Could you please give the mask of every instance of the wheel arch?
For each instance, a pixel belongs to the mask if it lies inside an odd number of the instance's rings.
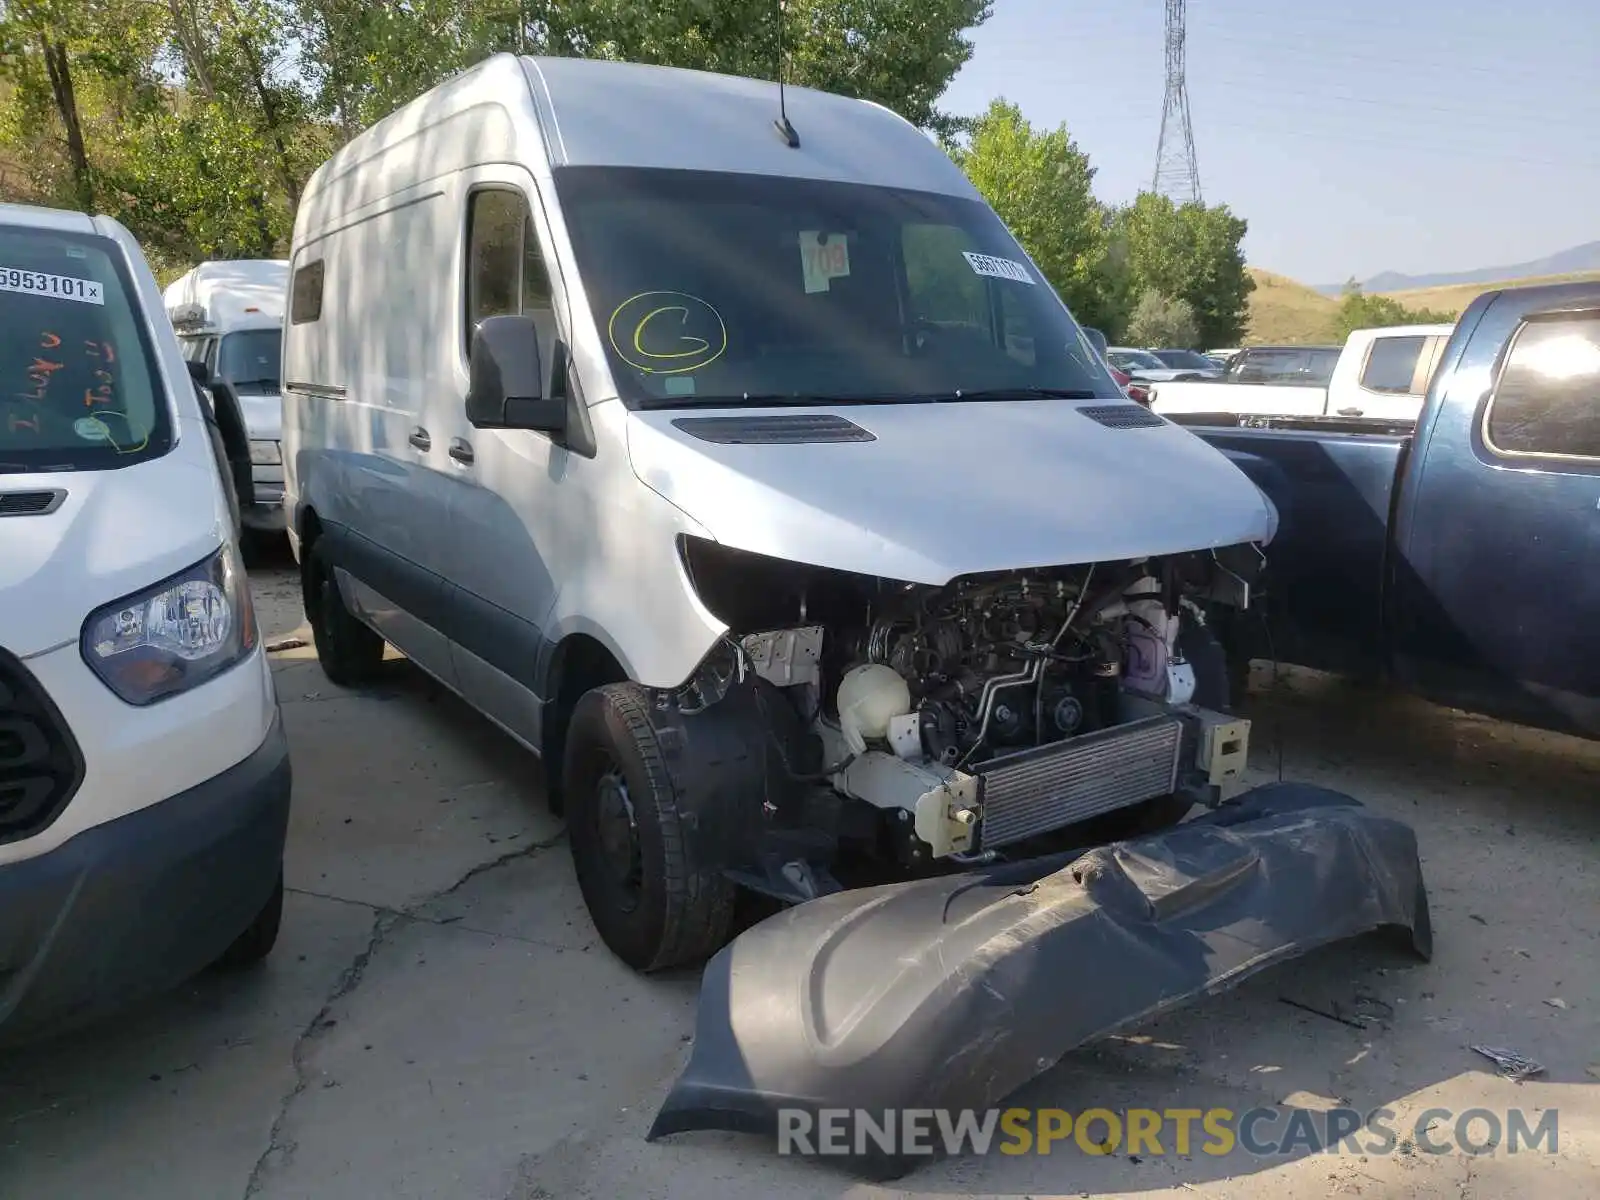
[[[552,649],[542,675],[545,700],[541,723],[541,752],[552,811],[561,812],[561,780],[567,733],[577,701],[589,691],[607,684],[631,681],[629,674],[614,651],[591,633],[573,632],[560,639]]]

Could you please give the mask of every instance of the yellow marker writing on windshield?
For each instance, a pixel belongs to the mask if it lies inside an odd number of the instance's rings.
[[[681,336],[679,341],[699,343],[693,350],[668,353],[647,351],[642,344],[644,331],[649,322],[662,313],[674,312],[682,314],[681,323],[686,325],[688,320],[688,308],[684,306],[666,306],[654,310],[641,319],[635,329],[634,347],[641,355],[651,358],[684,358],[693,357],[702,353],[709,348],[709,342],[705,339],[692,336]]]
[[[617,355],[634,368],[646,374],[668,375],[703,370],[725,353],[729,341],[726,326],[717,310],[703,299],[686,293],[653,290],[631,296],[615,308],[608,323],[608,337]],[[646,348],[647,327],[666,314],[677,314],[676,329],[670,322],[649,331],[652,348]],[[631,337],[624,332],[631,328]]]

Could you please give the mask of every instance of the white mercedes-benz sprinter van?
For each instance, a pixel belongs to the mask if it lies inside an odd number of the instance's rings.
[[[94,1016],[176,983],[210,964],[254,962],[271,950],[279,928],[291,775],[285,737],[236,539],[227,489],[204,405],[165,316],[156,282],[128,231],[104,217],[0,204],[0,678],[0,1043]]]
[[[801,89],[736,78],[611,62],[498,56],[453,78],[350,141],[309,180],[295,222],[284,368],[287,508],[319,658],[336,684],[370,677],[389,642],[544,759],[589,909],[608,946],[640,970],[700,958],[726,941],[740,887],[793,903],[838,887],[841,879],[1020,855],[1092,825],[1145,828],[1175,821],[1238,775],[1249,727],[1229,714],[1229,674],[1214,623],[1245,604],[1277,517],[1256,487],[1217,450],[1126,398],[1055,292],[957,167],[927,136],[881,106]]]

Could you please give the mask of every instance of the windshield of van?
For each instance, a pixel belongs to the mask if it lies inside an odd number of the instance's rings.
[[[282,346],[282,329],[239,330],[226,335],[221,339],[216,376],[237,386],[278,387]]]
[[[106,238],[15,226],[0,226],[0,471],[107,469],[158,456],[170,447],[170,421],[146,330],[129,298],[135,293],[115,244]]]
[[[583,280],[621,398],[631,406],[664,406],[1052,397],[1124,399],[1091,344],[991,210],[972,200],[882,187],[755,175],[651,169],[557,168],[557,189]]]

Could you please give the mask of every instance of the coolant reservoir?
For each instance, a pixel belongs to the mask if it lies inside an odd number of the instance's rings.
[[[881,740],[887,736],[890,720],[911,711],[911,699],[908,685],[898,672],[883,664],[864,664],[849,671],[841,682],[836,696],[842,734],[852,753],[863,753],[867,740]]]

